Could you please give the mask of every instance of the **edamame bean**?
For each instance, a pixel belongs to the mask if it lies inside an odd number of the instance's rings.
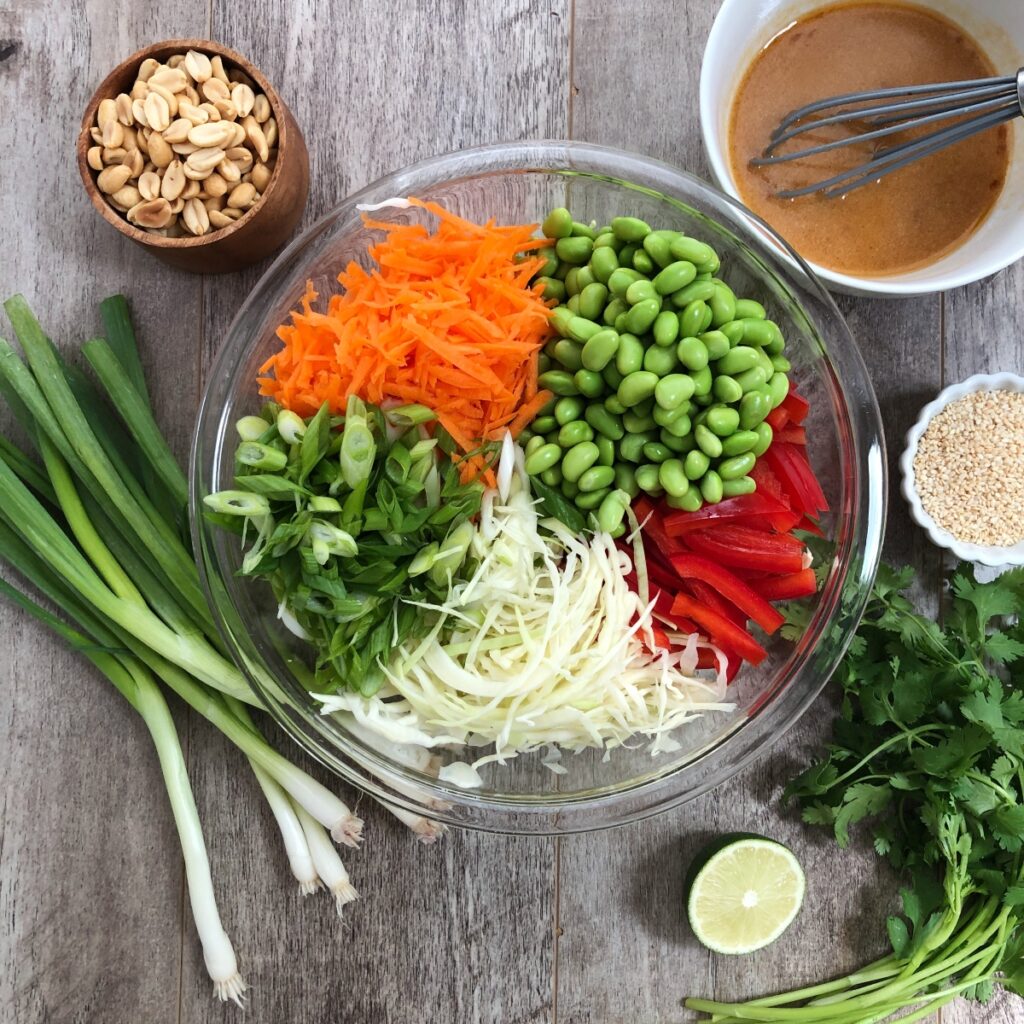
[[[609,229],[601,229],[594,241],[594,247],[595,251],[602,247],[608,247],[616,249],[622,244]]]
[[[723,455],[729,457],[743,454],[754,449],[759,441],[759,436],[756,431],[748,430],[738,430],[723,439]]]
[[[699,485],[701,494],[704,501],[710,504],[714,504],[722,500],[723,496],[723,482],[719,474],[714,470],[709,470],[700,481]]]
[[[699,371],[707,368],[710,356],[707,348],[701,340],[694,336],[684,336],[680,340],[676,348],[677,357],[686,368],[692,371]]]
[[[528,427],[521,430],[517,439],[520,444],[525,446],[534,435],[534,432]]]
[[[602,501],[595,516],[598,528],[604,532],[611,532],[622,524],[626,508],[632,496],[623,489],[617,489],[606,496]]]
[[[654,395],[656,403],[664,409],[674,410],[690,399],[694,393],[694,383],[691,377],[685,374],[675,373],[670,373],[659,380],[655,387]]]
[[[570,320],[567,326],[569,337],[578,342],[583,343],[587,341],[594,334],[603,329],[601,325],[587,318],[577,315]]]
[[[642,370],[637,370],[625,376],[617,391],[617,396],[620,402],[628,408],[636,405],[653,395],[659,378],[653,372]]]
[[[541,225],[541,232],[545,237],[558,239],[570,236],[572,228],[572,217],[570,211],[563,207],[558,207],[551,210]]]
[[[625,317],[625,327],[628,332],[637,335],[645,333],[652,325],[661,309],[661,298],[648,298],[640,301],[633,305]]]
[[[579,298],[578,293],[572,295],[567,299],[565,304],[568,310],[572,313],[574,317],[578,316],[579,304]]]
[[[616,297],[611,300],[605,307],[601,315],[601,320],[606,326],[613,327],[619,317],[624,315],[630,308],[623,299]]]
[[[701,333],[705,315],[709,310],[704,300],[694,300],[683,308],[679,321],[680,334],[684,337],[697,336]]]
[[[572,267],[567,273],[564,282],[566,291],[569,296],[577,296],[582,288],[578,281],[579,267]]]
[[[640,218],[625,216],[615,217],[611,222],[611,228],[616,237],[626,242],[640,242],[651,230],[650,226]]]
[[[676,458],[668,458],[659,465],[659,483],[669,496],[680,497],[689,489],[689,481],[683,471],[683,462]]]
[[[662,310],[656,318],[652,327],[652,333],[655,344],[662,347],[674,346],[678,338],[679,328],[678,315],[672,310]]]
[[[702,450],[696,449],[690,451],[683,462],[683,470],[688,480],[695,481],[701,479],[710,467],[710,459]]]
[[[723,490],[723,498],[729,498],[754,493],[756,490],[756,483],[754,479],[748,476],[744,476],[736,479],[727,481],[723,480],[722,486]]]
[[[621,334],[627,332],[626,321],[628,309],[616,316],[611,326]]]
[[[611,464],[605,465],[598,464],[585,471],[579,478],[577,482],[581,492],[587,492],[601,490],[611,485],[614,480],[614,470]]]
[[[562,457],[562,449],[556,444],[546,443],[539,447],[525,460],[524,467],[528,475],[538,475],[556,465]]]
[[[720,373],[735,375],[750,369],[758,365],[758,349],[748,346],[739,345],[729,350],[717,360],[715,370]]]
[[[580,315],[592,321],[596,322],[600,320],[608,298],[608,288],[597,280],[585,285],[580,292],[579,304]]]
[[[574,383],[581,394],[589,398],[595,398],[601,395],[605,389],[605,383],[600,373],[580,368],[573,376]]]
[[[538,383],[541,388],[548,390],[559,396],[568,396],[578,394],[578,390],[571,374],[561,370],[552,370],[542,374],[538,378]]]
[[[661,433],[666,433],[678,439],[684,440],[692,435],[692,422],[688,413],[682,415],[663,426]],[[677,446],[672,450],[683,450]]]
[[[527,459],[536,451],[546,443],[544,437],[539,435],[533,435],[526,444],[524,451],[525,458]]]
[[[755,427],[753,432],[757,434],[758,440],[755,446],[751,449],[757,458],[767,451],[773,440],[774,433],[772,428],[767,422],[762,422]]]
[[[705,309],[703,318],[698,330],[696,333],[700,335],[708,331],[711,326],[714,317],[711,309],[709,305],[705,304]]]
[[[563,337],[568,334],[568,323],[575,315],[567,306],[563,305],[554,308],[551,314],[550,321],[553,328]]]
[[[584,413],[584,419],[591,427],[601,435],[613,441],[619,441],[625,433],[621,419],[607,410],[603,405],[595,404],[589,404]]]
[[[555,343],[554,358],[566,369],[573,373],[582,367],[582,346],[568,339],[562,339]]]
[[[618,451],[620,458],[628,462],[639,463],[643,456],[643,446],[654,438],[652,434],[639,433],[637,434],[626,434],[619,443]]]
[[[703,504],[703,499],[699,489],[696,485],[691,484],[685,493],[681,497],[677,498],[670,496],[666,499],[666,503],[671,507],[691,512],[699,511]]]
[[[767,384],[767,387],[771,402],[771,408],[775,409],[782,403],[788,394],[789,390],[789,381],[787,377],[784,373],[776,373]]]
[[[556,465],[552,467],[540,474],[541,481],[550,487],[558,487],[562,482],[562,475],[560,467]]]
[[[719,458],[722,453],[722,444],[720,438],[710,431],[710,430],[705,424],[698,424],[694,429],[694,435],[697,445],[702,452],[710,458]]]
[[[744,342],[749,345],[754,345],[767,348],[776,338],[778,327],[771,321],[744,317],[741,321],[744,327]]]
[[[673,408],[668,408],[656,403],[651,415],[655,421],[659,426],[664,427],[678,419],[681,416],[687,415],[691,408],[691,401],[685,400]]]
[[[624,299],[628,289],[631,285],[643,279],[642,275],[635,270],[624,266],[619,267],[611,273],[606,283],[612,295]]]
[[[645,464],[638,467],[635,473],[636,480],[640,489],[650,494],[658,493],[661,489],[659,474],[659,466],[656,464]]]
[[[576,506],[585,511],[591,511],[599,507],[607,497],[611,494],[611,490],[608,486],[594,491],[584,492],[581,488],[575,500]]]
[[[594,465],[599,457],[600,452],[596,444],[588,440],[580,443],[566,451],[562,459],[562,472],[565,479],[576,484],[581,474]]]
[[[563,480],[560,489],[563,495],[570,500],[574,500],[579,495],[579,490],[575,482],[564,479],[564,473],[563,476]]]
[[[650,280],[643,278],[633,282],[627,289],[625,295],[626,302],[631,306],[633,306],[640,302],[657,297],[658,293]]]
[[[757,365],[761,367],[765,373],[765,381],[769,380],[776,371],[771,359],[763,349],[759,348],[754,348],[758,360]]]
[[[724,284],[716,283],[715,292],[708,304],[713,313],[712,324],[716,326],[734,320],[736,316],[736,299],[733,291]]]
[[[709,359],[713,361],[720,361],[729,353],[731,346],[728,338],[722,331],[712,330],[701,334],[700,339],[704,344],[708,352]],[[722,373],[728,373],[728,371],[716,366],[716,371]]]
[[[559,425],[553,414],[545,414],[537,417],[532,421],[531,428],[535,434],[543,435],[553,430],[557,429]]]
[[[635,498],[639,493],[639,488],[636,483],[633,467],[623,462],[617,462],[614,467],[615,471],[615,475],[614,486],[628,495],[630,499]]]
[[[577,268],[576,283],[579,294],[589,285],[595,283],[596,280],[588,264]]]
[[[574,265],[581,265],[586,263],[591,257],[593,250],[593,240],[585,236],[572,235],[568,237],[562,237],[556,243],[555,249],[559,259]]]
[[[589,265],[594,276],[597,281],[607,285],[611,275],[619,266],[619,260],[615,249],[610,246],[595,246]]]
[[[650,275],[654,269],[654,263],[649,254],[644,249],[640,249],[635,252],[633,259],[633,267],[638,271],[646,275]]]
[[[773,369],[778,372],[787,373],[792,369],[792,364],[787,358],[779,354],[770,356],[770,362]]]
[[[692,449],[692,445],[689,436],[678,437],[673,435],[666,429],[661,429],[659,436],[660,443],[674,453],[679,454],[684,454]]]
[[[763,387],[767,381],[767,376],[763,367],[758,365],[737,375],[735,379],[744,393]]]
[[[701,264],[697,264],[697,268],[700,273],[714,274],[720,269],[720,259],[716,253],[712,250],[712,254],[711,259]]]
[[[642,433],[653,431],[657,424],[652,415],[638,411],[640,407],[639,406],[634,409],[627,409],[622,418],[623,425],[626,431],[631,434]]]
[[[538,372],[541,373],[547,372],[551,368],[552,362],[551,358],[546,354],[542,352],[538,357]]]
[[[732,320],[719,326],[718,330],[725,334],[729,341],[731,346],[735,346],[743,342],[744,338],[744,328],[741,320]]]
[[[735,317],[738,319],[765,319],[767,315],[764,306],[755,300],[745,299],[736,299],[736,304]]]
[[[656,291],[663,295],[672,295],[693,282],[696,274],[696,270],[693,264],[687,261],[678,261],[670,263],[655,276],[652,283]]]
[[[584,420],[574,420],[563,425],[558,432],[557,442],[561,447],[569,449],[583,442],[593,441],[593,429]]]
[[[548,299],[555,299],[561,302],[566,298],[566,289],[564,283],[552,277],[545,276],[541,276],[534,279],[536,283],[540,283],[543,287],[543,298]]]
[[[619,402],[617,395],[613,394],[604,399],[604,408],[610,413],[616,416],[620,416],[626,412],[626,407]],[[614,368],[607,368],[603,373],[607,374],[609,369],[612,369],[617,374]],[[621,383],[622,376],[618,374],[618,382]],[[615,384],[616,389],[619,384]]]
[[[601,434],[593,437],[594,443],[597,444],[599,451],[598,466],[613,466],[615,460],[616,450],[615,443],[610,439]]]
[[[727,403],[737,402],[741,399],[744,392],[741,386],[733,377],[726,375],[720,375],[715,377],[712,390],[714,395],[719,401]]]
[[[619,251],[619,258],[620,266],[624,267],[631,268],[633,257],[638,247],[635,243],[626,243]]]
[[[717,472],[723,481],[737,479],[747,475],[754,467],[757,458],[751,451],[721,460],[717,467]]]
[[[559,399],[554,408],[553,414],[556,421],[560,426],[575,420],[578,420],[583,414],[587,404],[580,398],[575,396],[567,396]]]
[[[706,244],[698,240],[684,235],[677,238],[670,245],[671,253],[679,260],[685,260],[697,265],[702,265],[711,262],[715,256],[714,250]]]
[[[643,368],[656,374],[660,377],[670,374],[677,368],[678,359],[673,348],[666,348],[655,346],[650,346],[645,353]]]
[[[719,438],[724,438],[736,432],[739,427],[740,421],[739,411],[728,406],[715,405],[708,409],[705,421],[706,427]]]
[[[666,237],[664,232],[658,231],[651,231],[643,240],[643,246],[644,250],[656,266],[663,268],[669,265],[673,260],[670,248],[670,239]]]
[[[615,368],[623,377],[642,369],[645,349],[641,341],[632,333],[621,334],[615,358]]]
[[[694,394],[698,399],[706,396],[710,396],[713,382],[713,376],[709,367],[705,365],[703,368],[691,371],[690,375],[694,382],[695,387]]]
[[[598,233],[592,223],[588,224],[574,220],[572,222],[572,236],[585,237],[591,240],[595,239]]]
[[[661,463],[672,456],[671,450],[665,445],[659,441],[652,441],[645,444],[643,450],[644,457],[653,463]]]
[[[695,301],[708,301],[714,294],[714,285],[709,281],[694,280],[692,283],[671,295],[671,301],[678,308],[682,308]]]
[[[599,372],[607,366],[615,356],[619,348],[620,338],[617,332],[611,328],[605,328],[592,335],[587,341],[582,349],[581,358],[582,366],[589,370]]]
[[[750,391],[743,395],[739,405],[740,421],[740,427],[745,430],[753,430],[762,422],[771,410],[771,399],[766,387],[762,390]]]

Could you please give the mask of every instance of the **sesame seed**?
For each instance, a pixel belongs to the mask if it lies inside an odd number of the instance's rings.
[[[933,418],[921,437],[913,465],[916,490],[926,511],[937,524],[963,542],[994,547],[1010,547],[1024,540],[1024,393],[999,390],[974,392],[950,404]]]

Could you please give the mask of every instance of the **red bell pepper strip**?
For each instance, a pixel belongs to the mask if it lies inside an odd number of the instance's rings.
[[[746,525],[762,529],[772,529],[785,533],[794,527],[800,518],[799,513],[792,512],[781,500],[767,492],[756,491],[750,494],[729,498],[717,503],[705,505],[696,512],[673,512],[665,516],[663,523],[665,533],[672,538],[684,536],[694,530],[723,525],[727,523]]]
[[[634,511],[641,526],[641,534],[645,539],[645,553],[651,558],[665,562],[671,554],[681,553],[686,550],[685,545],[669,536],[664,527],[665,515],[665,506],[655,506],[645,499],[639,499],[634,506]]]
[[[825,536],[824,532],[815,520],[805,515],[796,525],[794,528],[803,531],[811,533],[816,536],[824,538]]]
[[[804,547],[799,540],[786,534],[767,533],[742,526],[723,526],[712,530],[695,531],[687,535],[688,544],[696,551],[706,555],[721,564],[732,567],[767,570],[775,574],[796,572],[804,568]]]
[[[785,427],[789,422],[789,414],[787,409],[782,405],[780,405],[766,416],[765,420],[772,428],[773,432],[777,432]]]
[[[702,581],[715,590],[723,598],[741,611],[769,634],[773,634],[785,622],[784,617],[753,588],[737,576],[717,563],[703,556],[690,554],[673,556],[671,560],[673,566],[684,579]]]
[[[685,588],[683,592],[687,592],[703,605],[720,615],[728,619],[745,630],[747,626],[747,616],[741,610],[721,596],[714,588],[702,580],[690,579],[684,583]]]
[[[808,401],[796,392],[791,389],[781,404],[781,408],[785,408],[788,414],[790,423],[798,425],[802,424],[808,414],[810,406]]]
[[[768,577],[749,581],[749,586],[767,601],[788,600],[812,595],[817,592],[817,583],[814,571],[811,567],[794,573]]]
[[[713,643],[721,647],[725,652],[734,654],[755,665],[763,661],[767,653],[746,630],[685,594],[681,593],[676,596],[673,606],[674,612],[692,619],[708,634]]]
[[[808,443],[805,428],[791,424],[774,433],[774,441],[793,444],[804,446]]]
[[[828,510],[828,504],[819,484],[813,473],[802,448],[782,442],[773,442],[762,457],[780,481],[793,506],[804,514],[815,516],[820,512]]]

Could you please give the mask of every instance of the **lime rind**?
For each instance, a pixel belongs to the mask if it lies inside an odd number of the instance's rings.
[[[804,872],[793,853],[782,844],[762,837],[742,836],[715,850],[695,872],[687,897],[687,909],[691,927],[699,941],[714,952],[726,955],[739,955],[753,952],[772,944],[789,927],[801,908],[806,887]]]

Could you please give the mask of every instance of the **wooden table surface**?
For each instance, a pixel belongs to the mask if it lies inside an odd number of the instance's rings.
[[[845,971],[881,952],[894,886],[867,850],[840,853],[828,838],[811,834],[778,805],[780,786],[826,732],[830,708],[825,698],[753,769],[703,799],[631,828],[563,839],[520,839],[458,833],[427,849],[370,804],[365,847],[347,860],[362,897],[340,924],[327,897],[301,899],[263,800],[239,755],[205,722],[178,708],[181,736],[207,838],[222,914],[252,991],[246,1020],[267,1024],[668,1024],[690,1019],[680,1002],[688,993],[743,997]],[[88,95],[113,64],[146,43],[173,36],[213,37],[249,56],[277,85],[307,134],[313,179],[306,225],[349,193],[392,169],[429,155],[499,139],[567,137],[639,151],[706,175],[697,117],[698,66],[717,0],[409,0],[141,0],[0,0],[0,293],[24,292],[57,342],[71,346],[98,331],[97,301],[115,290],[128,294],[136,312],[161,423],[184,458],[204,375],[231,317],[263,270],[205,280],[165,269],[110,230],[87,204],[73,164],[73,135]],[[181,857],[153,752],[141,722],[98,675],[21,615],[0,606],[0,1020],[5,1024],[188,1024],[242,1019],[236,1009],[214,1003],[186,902]],[[873,373],[894,461],[905,429],[942,385],[978,371],[1024,370],[1024,267],[1019,265],[985,282],[941,296],[905,301],[839,300]],[[810,890],[799,922],[770,949],[738,960],[713,956],[694,943],[683,918],[682,877],[687,858],[708,834],[737,828],[768,833],[791,844],[806,867]],[[886,557],[921,567],[924,593],[937,594],[941,559],[910,522],[894,485]],[[1024,1003],[1003,998],[983,1009],[958,1002],[941,1014],[945,1024],[1022,1021]]]

